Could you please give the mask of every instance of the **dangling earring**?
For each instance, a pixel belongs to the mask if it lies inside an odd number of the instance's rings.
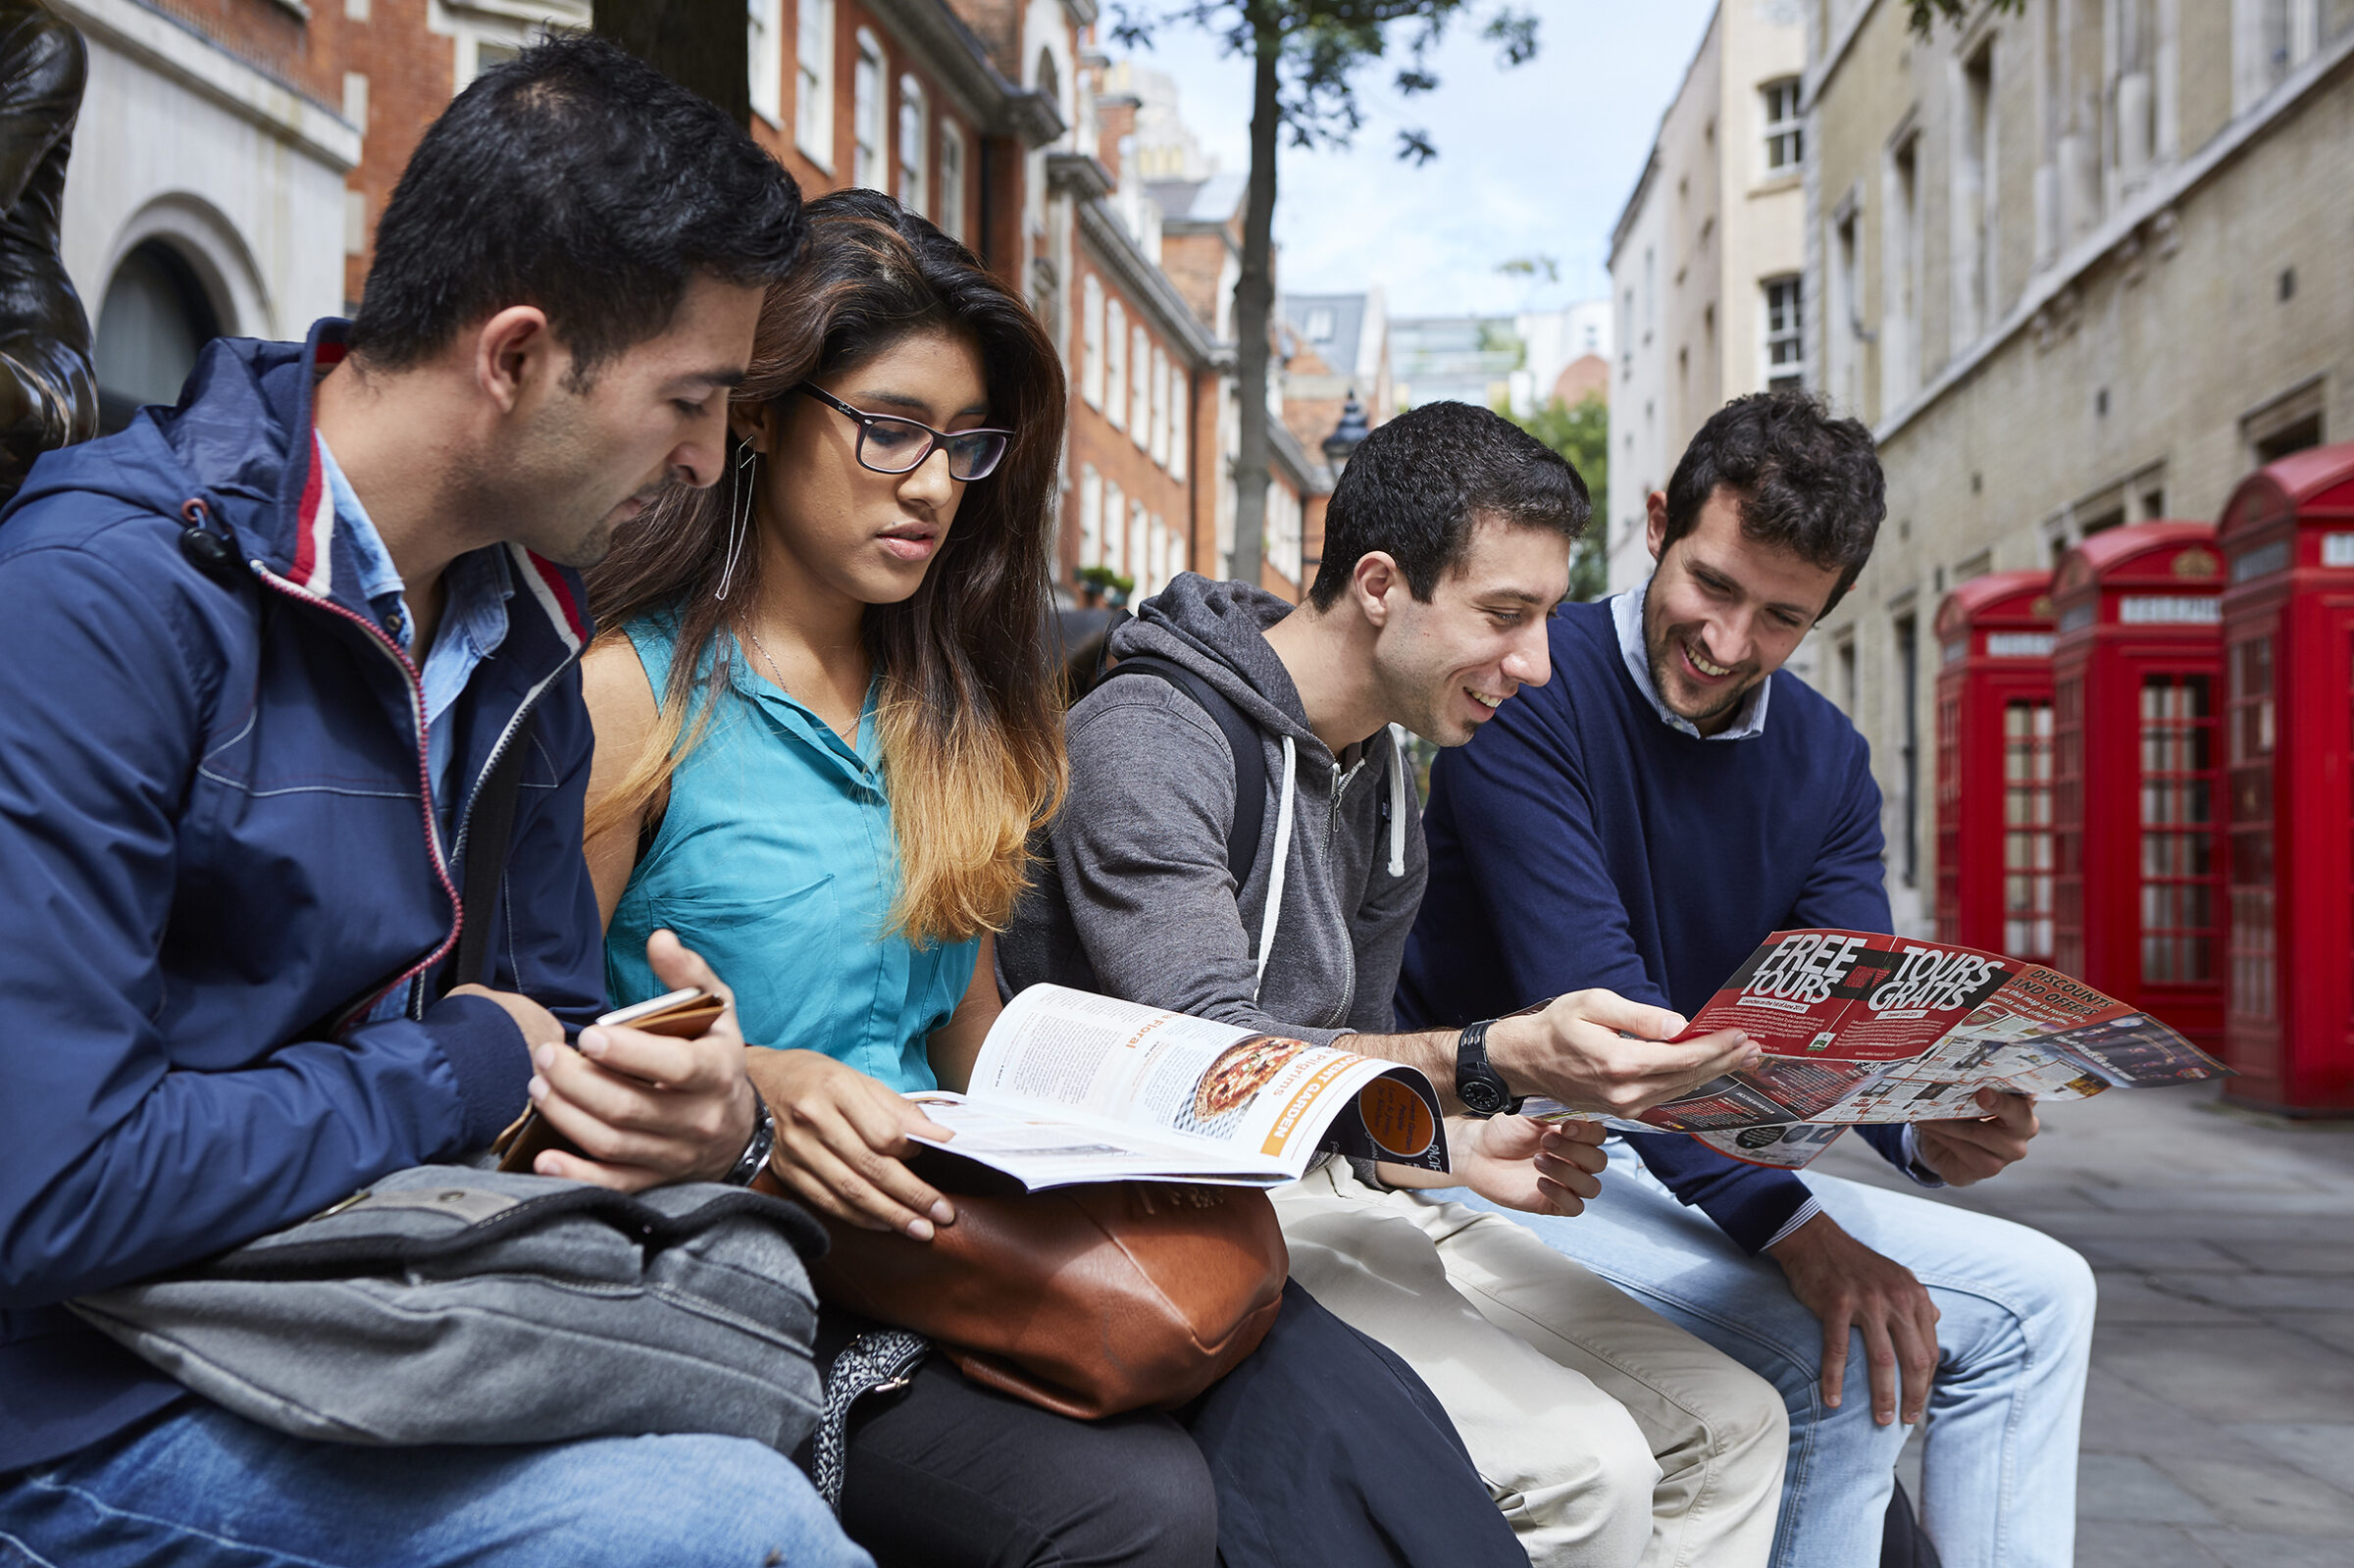
[[[715,593],[715,599],[723,602],[727,599],[734,572],[742,548],[752,509],[753,491],[758,452],[746,441],[731,475],[729,544],[722,577]]]

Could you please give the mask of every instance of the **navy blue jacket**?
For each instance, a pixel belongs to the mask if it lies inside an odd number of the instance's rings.
[[[177,409],[144,411],[123,433],[42,457],[0,531],[0,1472],[74,1451],[180,1397],[179,1389],[60,1307],[67,1298],[182,1266],[316,1212],[391,1170],[478,1151],[524,1106],[531,1066],[520,1033],[501,1007],[480,997],[431,1001],[435,971],[453,946],[472,795],[502,746],[528,745],[503,899],[489,930],[496,987],[530,993],[574,1026],[601,1007],[601,940],[579,835],[591,741],[576,662],[587,632],[578,578],[514,548],[508,635],[455,706],[458,808],[445,844],[429,792],[417,675],[357,595],[357,563],[312,459],[313,366],[340,358],[339,324],[323,324],[305,345],[222,340],[206,348]],[[191,521],[231,545],[208,575],[181,537]],[[395,986],[406,998],[405,1017],[355,1024]]]
[[[1877,791],[1866,743],[1839,710],[1790,673],[1774,674],[1764,733],[1735,741],[1702,741],[1663,724],[1625,667],[1608,602],[1564,606],[1550,626],[1551,681],[1522,689],[1464,747],[1441,754],[1425,815],[1430,880],[1406,954],[1398,999],[1400,1027],[1449,1027],[1512,1011],[1534,999],[1594,986],[1692,1016],[1770,931],[1796,926],[1890,931]],[[1631,1136],[1647,1165],[1686,1203],[1698,1205],[1746,1250],[1760,1251],[1810,1198],[1800,1176],[1740,1163],[1679,1134]],[[1891,1160],[1901,1159],[1901,1128],[1865,1128],[1865,1136]]]

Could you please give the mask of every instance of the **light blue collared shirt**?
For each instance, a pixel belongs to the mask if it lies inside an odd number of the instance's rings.
[[[483,549],[460,556],[445,570],[442,621],[420,674],[425,701],[429,764],[439,821],[448,827],[457,792],[452,786],[455,728],[444,721],[478,666],[501,645],[509,628],[507,604],[515,589],[502,549]],[[361,592],[404,652],[414,652],[414,622],[405,600],[405,586],[372,521],[322,436],[317,444],[336,514],[359,558]]]
[[[1621,654],[1639,691],[1667,726],[1695,738],[1723,741],[1749,738],[1763,733],[1770,695],[1770,679],[1759,683],[1748,695],[1729,726],[1715,734],[1703,736],[1695,724],[1677,714],[1663,702],[1652,677],[1643,625],[1643,609],[1650,582],[1649,577],[1642,584],[1613,596],[1610,601]]]
[[[632,874],[610,920],[606,940],[607,991],[616,1007],[660,995],[670,987],[649,968],[644,945],[654,930],[667,928],[730,981],[745,1037],[764,1047],[820,1051],[904,1093],[938,1087],[928,1056],[929,1037],[948,1022],[975,975],[980,941],[917,942],[892,928],[902,879],[878,731],[876,689],[869,690],[853,744],[727,645],[725,632],[699,658],[691,699],[698,742],[677,763],[659,828]],[[663,610],[623,624],[658,702],[667,703],[679,631],[676,610]],[[704,679],[723,658],[726,683],[714,694]]]

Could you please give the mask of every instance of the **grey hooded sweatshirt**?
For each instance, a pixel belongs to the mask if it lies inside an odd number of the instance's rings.
[[[1259,730],[1267,784],[1258,850],[1238,897],[1227,863],[1237,774],[1223,732],[1190,695],[1161,678],[1140,674],[1108,679],[1069,713],[1070,791],[1047,837],[1046,862],[996,949],[1002,989],[1046,981],[1323,1043],[1353,1031],[1388,1032],[1403,948],[1422,893],[1428,865],[1412,779],[1394,726],[1335,756],[1311,732],[1291,676],[1262,634],[1293,607],[1263,590],[1186,574],[1142,606],[1111,642],[1115,658],[1150,653],[1184,667],[1229,697]]]

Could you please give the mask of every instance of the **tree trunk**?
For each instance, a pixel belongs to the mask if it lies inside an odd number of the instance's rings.
[[[747,23],[743,0],[593,0],[592,31],[615,42],[681,84],[712,100],[738,125],[749,126]]]
[[[1235,289],[1240,440],[1235,472],[1236,499],[1232,575],[1254,587],[1260,583],[1270,449],[1267,405],[1273,297],[1271,226],[1276,199],[1279,118],[1278,75],[1283,39],[1278,21],[1254,5],[1255,36],[1254,105],[1251,126],[1251,156],[1240,275]]]

